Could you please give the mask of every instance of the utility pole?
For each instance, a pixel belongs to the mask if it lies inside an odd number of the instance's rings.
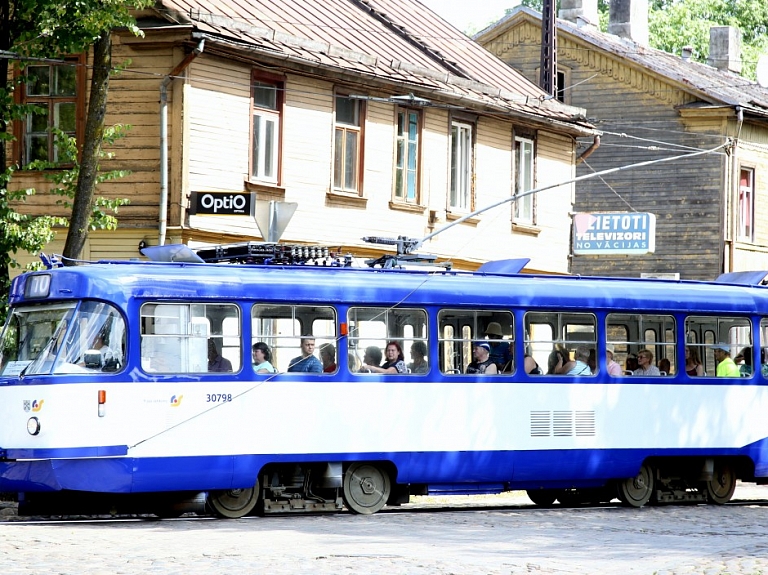
[[[543,0],[542,17],[542,27],[539,86],[551,96],[555,97],[557,89],[556,81],[557,67],[556,16],[555,15],[555,0]]]

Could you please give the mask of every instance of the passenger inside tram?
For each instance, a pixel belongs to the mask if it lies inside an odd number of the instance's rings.
[[[410,354],[412,362],[408,366],[410,373],[419,374],[423,374],[429,372],[429,366],[426,358],[427,354],[427,347],[424,341],[418,340],[412,343],[410,351]]]
[[[363,369],[367,369],[370,373],[391,374],[400,374],[407,373],[407,369],[402,350],[398,342],[391,341],[387,343],[385,350],[385,363],[379,366],[365,363],[363,365]]]
[[[323,367],[323,373],[333,373],[337,370],[336,359],[336,350],[334,344],[326,343],[320,346],[319,351],[320,357]]]
[[[479,341],[474,343],[473,353],[474,361],[469,364],[466,371],[467,374],[485,374],[489,375],[498,373],[497,365],[490,356],[490,344],[486,341]]]
[[[253,366],[256,373],[263,374],[270,374],[277,373],[276,368],[271,363],[271,351],[265,342],[256,342],[252,347]]]
[[[371,346],[366,347],[360,371],[362,373],[372,373],[370,366],[378,367],[381,363],[382,357],[381,349],[377,346]]]

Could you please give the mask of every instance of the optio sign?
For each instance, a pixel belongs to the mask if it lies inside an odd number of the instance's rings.
[[[190,215],[229,215],[248,216],[253,215],[253,194],[248,192],[196,192],[192,191],[190,195]]]

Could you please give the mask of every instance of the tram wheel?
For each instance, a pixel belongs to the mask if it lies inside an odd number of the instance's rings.
[[[709,502],[720,505],[724,504],[730,501],[734,493],[737,479],[736,474],[730,466],[716,463],[712,480],[705,483],[705,488],[707,496]]]
[[[654,471],[652,467],[646,464],[643,464],[637,476],[620,481],[617,485],[617,497],[626,505],[639,508],[646,504],[651,498],[654,488]]]
[[[237,519],[242,517],[253,511],[258,501],[259,495],[259,484],[258,480],[253,488],[210,491],[208,495],[207,503],[214,513],[219,516],[225,518]]]
[[[375,464],[367,463],[351,463],[344,474],[342,495],[347,508],[354,513],[363,514],[372,514],[377,512],[385,506],[390,496],[391,490],[390,478],[388,473]]]
[[[538,489],[536,490],[527,490],[526,493],[530,500],[536,505],[542,507],[551,507],[557,498],[558,493],[557,490],[547,489]]]

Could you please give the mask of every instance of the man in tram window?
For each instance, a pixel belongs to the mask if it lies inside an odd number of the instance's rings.
[[[310,335],[304,335],[301,339],[301,345],[302,355],[294,358],[290,362],[287,371],[290,372],[319,373],[323,373],[323,366],[321,361],[313,355],[315,344],[315,338]]]
[[[497,365],[490,356],[490,344],[486,341],[479,341],[474,343],[473,351],[474,361],[469,364],[466,371],[467,374],[497,374],[498,370]]]
[[[716,373],[716,377],[740,377],[741,373],[739,368],[730,356],[731,354],[730,345],[722,343],[714,346],[714,357],[717,364]]]
[[[503,332],[501,326],[498,322],[490,322],[485,329],[484,335],[489,339],[490,351],[489,355],[492,361],[496,364],[499,371],[511,369],[512,357],[510,347],[510,342],[503,340]]]
[[[233,371],[231,362],[222,356],[213,340],[209,338],[208,343],[208,372],[231,372]]]

